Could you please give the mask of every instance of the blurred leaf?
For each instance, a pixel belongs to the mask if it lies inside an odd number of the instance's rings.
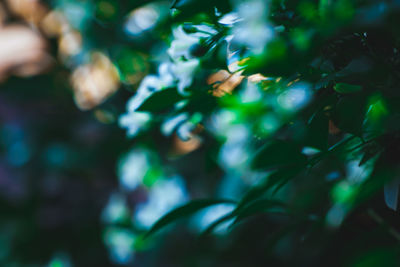
[[[363,165],[370,160],[378,156],[382,150],[382,148],[376,144],[373,143],[368,145],[364,148],[364,154],[361,159],[359,163],[359,167]]]
[[[385,185],[398,178],[396,175],[396,170],[391,167],[385,166],[379,166],[381,165],[379,161],[383,158],[380,156],[373,172],[370,177],[363,182],[360,187],[358,191],[357,195],[355,195],[355,204],[359,204],[366,201],[379,192],[381,193],[384,186]]]
[[[285,212],[285,204],[280,201],[268,199],[258,199],[238,211],[237,212],[237,216],[233,224],[236,224],[250,216],[260,213],[265,212],[271,209],[275,209],[275,211],[280,210],[278,211]]]
[[[156,232],[179,219],[185,217],[192,215],[197,212],[203,209],[213,205],[225,203],[236,203],[230,200],[208,199],[202,199],[200,200],[194,200],[186,204],[171,211],[158,220],[150,229],[145,235],[145,237],[152,235]]]
[[[227,221],[235,217],[235,213],[234,211],[230,213],[224,216],[223,216],[212,223],[200,234],[200,238],[204,237],[212,233],[218,226]]]
[[[364,95],[354,94],[356,95],[349,95],[342,98],[338,101],[333,116],[336,120],[335,122],[339,129],[346,132],[354,134],[360,136],[362,132],[362,128],[366,112],[366,99]]]
[[[365,251],[361,254],[354,260],[353,260],[351,266],[350,264],[347,266],[360,267],[371,267],[378,266],[393,267],[398,266],[399,260],[398,255],[398,251],[392,248],[381,248],[381,247],[371,251]]]
[[[323,151],[327,150],[328,146],[328,132],[329,120],[327,116],[325,115],[323,110],[321,110],[317,112],[311,118],[307,128],[307,135],[305,143],[308,147],[309,146],[319,149]]]
[[[337,92],[343,94],[352,93],[356,92],[361,91],[362,87],[358,85],[353,85],[345,83],[337,83],[336,85],[335,83],[334,90]]]
[[[267,169],[281,167],[287,167],[295,165],[299,165],[303,164],[305,165],[307,161],[306,156],[302,154],[299,147],[294,143],[288,141],[274,140],[263,147],[255,156],[252,162],[253,168],[258,169]]]
[[[236,211],[241,209],[250,203],[258,198],[262,197],[265,192],[269,189],[275,185],[279,185],[274,189],[274,193],[275,192],[291,179],[297,175],[303,170],[305,166],[301,165],[302,166],[297,166],[289,168],[284,168],[277,171],[273,173],[266,178],[258,185],[253,186],[242,198],[239,202]]]
[[[336,73],[337,78],[338,77],[343,77],[353,75],[353,76],[360,73],[364,74],[370,70],[372,65],[371,60],[365,57],[361,57],[353,60],[345,67]]]
[[[179,101],[185,99],[177,92],[176,88],[169,88],[156,92],[153,94],[146,100],[144,102],[138,109],[137,111],[152,112],[159,112],[171,107]]]
[[[386,205],[390,208],[395,211],[397,211],[398,204],[399,198],[399,193],[400,179],[398,178],[395,179],[385,184],[384,189],[384,197]]]

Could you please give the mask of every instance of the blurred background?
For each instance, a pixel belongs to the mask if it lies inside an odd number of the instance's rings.
[[[1,248],[0,266],[112,266],[103,239],[103,229],[100,218],[102,210],[108,201],[111,193],[118,185],[115,168],[117,158],[127,147],[125,133],[117,127],[109,127],[110,116],[100,110],[96,113],[83,112],[75,105],[70,79],[71,68],[78,67],[82,62],[72,56],[79,54],[82,47],[82,39],[78,30],[73,30],[59,11],[56,11],[44,1],[21,0],[0,1],[0,204],[0,244]],[[74,3],[79,8],[74,11],[73,6],[66,8],[72,13],[79,12],[85,1]],[[84,106],[87,102],[100,101],[89,95],[78,104]],[[52,3],[57,6],[63,7],[62,3]],[[105,90],[115,90],[105,85]]]
[[[141,80],[152,70],[149,62],[157,57],[163,47],[152,47],[158,34],[147,30],[152,28],[169,13],[170,3],[162,0],[148,5],[143,1],[90,1],[68,0],[52,1],[30,0],[8,0],[0,2],[0,228],[0,266],[45,266],[58,267],[81,266],[119,266],[123,265],[144,266],[176,265],[182,260],[175,249],[186,245],[172,239],[156,243],[142,240],[143,233],[165,212],[189,199],[182,177],[170,171],[165,174],[161,167],[161,159],[153,152],[155,143],[161,144],[172,140],[174,145],[170,159],[192,151],[199,146],[198,141],[183,142],[176,136],[171,140],[159,135],[149,137],[137,146],[127,139],[125,130],[118,127],[118,116],[124,112],[126,103]],[[166,248],[157,257],[153,255],[155,247]],[[161,179],[151,191],[140,184],[152,185]],[[190,174],[194,172],[188,164],[184,169]],[[132,221],[132,215],[138,218],[135,226]],[[189,240],[195,238],[184,233]],[[205,173],[196,173],[200,178]],[[183,163],[173,161],[177,166]]]

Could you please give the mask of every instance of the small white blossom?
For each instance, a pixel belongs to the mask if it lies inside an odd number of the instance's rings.
[[[120,116],[119,121],[119,123],[120,127],[125,128],[128,130],[127,134],[129,137],[133,137],[137,135],[141,129],[147,126],[150,121],[151,117],[151,115],[147,112],[130,112]]]
[[[209,37],[213,34],[217,34],[217,31],[210,27],[206,25],[200,25],[192,26],[198,31],[194,33],[186,33],[182,25],[181,25],[174,29],[173,30],[173,40],[171,43],[170,47],[167,51],[170,57],[174,60],[179,60],[182,56],[186,59],[191,59],[190,51],[190,47],[196,44],[200,43],[201,38],[205,38]]]
[[[133,112],[139,108],[141,104],[155,92],[159,91],[165,88],[172,86],[174,82],[174,76],[172,72],[172,67],[171,63],[162,63],[159,68],[159,76],[153,75],[149,75],[144,78],[141,83],[135,95],[128,101],[127,106],[129,112]]]
[[[172,134],[172,133],[179,125],[187,120],[188,120],[189,116],[187,113],[182,113],[177,115],[176,115],[168,119],[163,123],[161,127],[161,131],[164,135],[168,136]]]
[[[138,109],[143,102],[149,97],[151,96],[153,92],[158,91],[160,88],[160,80],[157,76],[153,75],[149,75],[144,78],[139,87],[135,95],[128,100],[127,107],[129,112],[133,112]]]
[[[223,25],[232,25],[238,22],[242,21],[242,20],[236,12],[232,12],[225,15],[220,19],[218,20],[218,24],[219,23]]]
[[[184,31],[182,26],[179,26],[173,30],[173,35],[174,39],[171,43],[170,47],[167,52],[172,59],[178,59],[182,57],[182,56],[186,58],[186,59],[190,58],[189,52],[189,48],[193,45],[199,43],[199,37],[192,35],[188,34]]]
[[[200,64],[200,61],[197,59],[192,59],[187,61],[180,60],[176,62],[175,63],[172,68],[174,74],[178,81],[177,88],[179,93],[183,95],[188,95],[188,93],[184,90],[192,84],[193,79],[193,75]]]

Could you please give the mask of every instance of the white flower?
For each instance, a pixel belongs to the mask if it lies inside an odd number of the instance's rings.
[[[149,75],[144,78],[141,83],[135,95],[128,101],[127,106],[129,112],[133,112],[137,110],[143,103],[146,99],[150,97],[153,93],[161,90],[174,84],[174,76],[172,72],[172,63],[162,63],[159,68],[159,76],[153,75]]]
[[[147,126],[151,118],[151,115],[147,112],[130,112],[120,116],[119,121],[119,123],[120,127],[125,128],[127,129],[128,133],[127,133],[129,137],[133,137],[137,135],[141,129],[142,129]]]
[[[187,113],[183,113],[176,115],[166,120],[161,126],[161,130],[163,134],[167,136],[171,135],[174,130],[181,124],[187,120],[188,120],[189,117]]]
[[[193,136],[193,134],[192,133],[196,126],[196,125],[189,121],[186,121],[179,126],[177,130],[177,134],[180,139],[184,141],[186,141],[190,140]]]
[[[189,51],[192,45],[199,44],[201,39],[209,37],[217,32],[216,30],[206,25],[197,25],[191,26],[198,32],[192,33],[186,33],[182,25],[181,25],[174,29],[173,30],[173,40],[168,51],[169,56],[174,60],[179,60],[182,56],[186,59],[192,58]]]
[[[173,64],[169,62],[165,63],[161,63],[158,70],[160,82],[163,87],[169,87],[173,86],[175,79],[172,69]]]
[[[147,75],[142,81],[137,91],[133,97],[131,97],[127,104],[127,107],[129,112],[133,112],[139,108],[142,103],[156,91],[160,91],[160,80],[157,76],[153,75]]]
[[[172,67],[173,72],[178,81],[177,88],[179,93],[183,95],[187,95],[188,93],[184,90],[191,85],[193,80],[193,76],[196,70],[200,64],[200,61],[197,59],[193,59],[186,61],[180,60],[176,62],[175,63]]]
[[[124,128],[127,128],[128,132],[128,136],[132,137],[138,134],[139,131],[147,126],[151,118],[150,113],[146,112],[138,112],[136,111],[152,94],[165,88],[170,87],[174,84],[175,79],[172,70],[172,63],[162,63],[159,68],[159,75],[149,75],[144,78],[137,90],[136,94],[131,97],[128,101],[127,106],[128,113],[121,115],[119,121],[119,125]]]
[[[191,34],[186,33],[181,25],[173,30],[173,34],[174,38],[168,51],[169,55],[171,56],[172,62],[162,63],[158,70],[158,75],[149,75],[144,78],[139,87],[135,95],[128,101],[127,105],[128,113],[121,116],[119,122],[121,126],[128,129],[128,136],[135,136],[142,128],[147,126],[151,117],[149,113],[143,112],[136,112],[141,105],[154,93],[169,87],[176,86],[178,91],[182,95],[187,95],[186,89],[192,84],[193,76],[200,64],[199,58],[190,58],[189,51],[191,46],[199,43],[201,38],[209,37],[218,32],[216,30],[206,25],[200,25],[192,26],[196,32]],[[164,131],[169,133],[168,126],[166,123]]]
[[[236,12],[232,12],[225,15],[220,19],[219,18],[218,23],[222,24],[223,25],[231,25],[236,23],[242,21],[242,20]]]
[[[193,45],[199,43],[200,39],[198,36],[194,36],[193,34],[187,34],[181,25],[173,30],[173,35],[174,39],[171,43],[170,47],[167,52],[172,59],[178,59],[182,57],[182,56],[189,60],[190,57],[189,52],[189,48]]]

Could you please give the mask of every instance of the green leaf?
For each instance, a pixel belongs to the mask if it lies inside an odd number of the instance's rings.
[[[307,146],[310,146],[319,149],[323,151],[326,151],[328,147],[328,129],[329,121],[327,116],[325,115],[323,110],[320,110],[314,114],[310,120],[310,121],[307,128],[307,134],[305,142]]]
[[[253,168],[258,169],[267,169],[281,167],[286,167],[300,164],[304,163],[305,165],[307,160],[305,155],[302,154],[299,147],[295,144],[291,142],[283,141],[279,140],[275,140],[268,144],[261,149],[255,156],[252,163]]]
[[[277,209],[284,211],[285,205],[281,202],[276,200],[264,199],[258,199],[238,211],[237,212],[237,216],[233,224],[236,224],[248,217],[259,213],[265,212],[271,209]]]
[[[364,150],[364,154],[361,159],[359,163],[359,167],[363,165],[370,160],[375,158],[379,156],[382,151],[382,148],[377,144],[373,143],[368,145],[362,150]]]
[[[376,195],[378,192],[382,192],[383,187],[384,188],[385,184],[389,184],[398,179],[396,166],[391,166],[387,164],[387,160],[386,155],[381,154],[377,160],[373,172],[360,186],[358,192],[354,197],[354,201],[353,201],[355,205],[359,205],[364,202]],[[388,202],[386,198],[384,202]]]
[[[151,112],[160,112],[166,109],[173,107],[173,105],[180,101],[184,99],[177,91],[176,88],[169,88],[159,91],[158,91],[153,94],[147,99],[144,102],[137,110],[138,111]]]
[[[194,200],[186,204],[171,211],[158,220],[150,229],[145,235],[145,238],[153,234],[168,225],[174,222],[179,219],[192,215],[197,212],[203,209],[213,205],[225,203],[236,203],[232,200],[210,199],[201,199],[199,200]]]
[[[242,209],[250,203],[263,196],[265,192],[274,186],[276,186],[274,189],[274,193],[278,191],[282,186],[301,172],[306,166],[305,165],[302,165],[289,168],[284,168],[273,173],[266,178],[263,182],[258,185],[252,187],[243,197],[238,204],[235,211]]]
[[[233,210],[233,212],[227,214],[221,217],[212,223],[200,234],[200,238],[204,237],[210,234],[221,224],[235,217],[236,215],[236,214]]]
[[[345,132],[351,133],[355,135],[360,136],[362,132],[362,128],[365,117],[366,111],[366,98],[362,95],[357,94],[347,96],[340,99],[336,106],[333,116],[335,124],[339,127],[338,128]]]
[[[345,83],[338,83],[334,86],[334,90],[339,93],[341,94],[345,94],[357,92],[361,91],[362,87],[359,85],[353,85]]]

